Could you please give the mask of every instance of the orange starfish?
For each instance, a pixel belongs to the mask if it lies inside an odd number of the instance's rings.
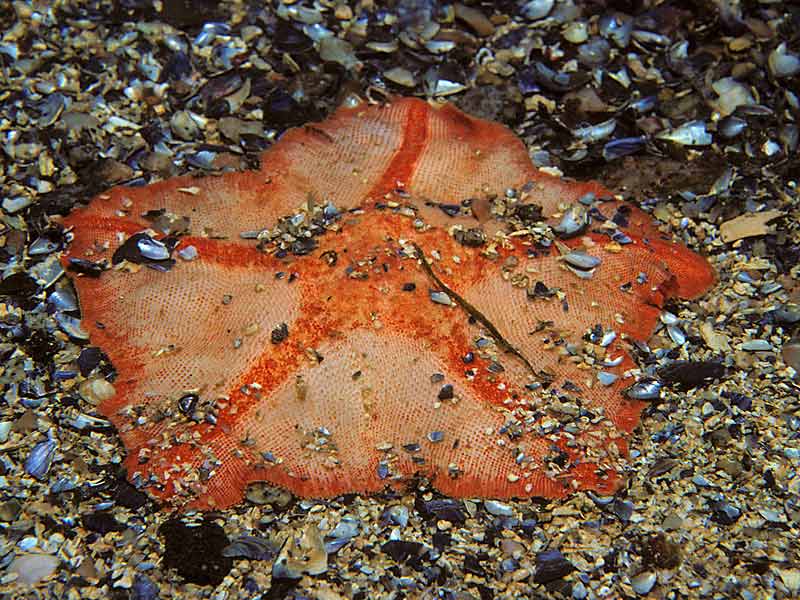
[[[637,399],[658,394],[654,384],[636,383],[627,342],[648,339],[666,297],[695,297],[712,285],[714,274],[705,259],[663,237],[645,214],[616,200],[598,183],[569,183],[534,169],[523,144],[503,126],[473,118],[448,105],[437,107],[416,99],[398,99],[388,104],[341,108],[325,122],[288,131],[262,158],[261,170],[201,178],[181,177],[138,188],[116,187],[64,219],[75,235],[65,263],[75,270],[84,326],[116,366],[115,394],[98,407],[117,426],[127,449],[128,475],[158,497],[191,508],[222,508],[240,501],[247,483],[265,480],[304,496],[330,496],[348,492],[375,492],[423,473],[445,495],[494,497],[562,496],[578,488],[610,493],[620,486],[620,461],[644,403]],[[537,205],[555,228],[540,222]]]

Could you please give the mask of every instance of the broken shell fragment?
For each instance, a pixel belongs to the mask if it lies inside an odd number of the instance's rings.
[[[564,213],[560,221],[553,229],[563,239],[574,237],[583,233],[590,223],[591,219],[588,210],[583,206],[579,204],[572,204]]]
[[[318,575],[324,573],[328,567],[328,559],[323,539],[317,526],[313,524],[308,524],[301,533],[290,534],[284,543],[273,565],[272,572],[273,577],[280,579],[298,579],[305,575]]]
[[[658,380],[647,378],[639,381],[624,390],[624,394],[629,398],[634,400],[649,401],[659,400],[660,396],[662,385]]]
[[[587,270],[592,269],[600,265],[602,261],[599,257],[592,256],[580,251],[574,250],[563,256],[564,260],[571,265],[579,269]]]
[[[41,480],[45,479],[50,469],[55,453],[57,446],[56,440],[51,437],[35,445],[26,459],[24,467],[26,472],[37,480]]]
[[[794,54],[787,53],[787,49],[786,42],[782,42],[769,54],[768,61],[770,72],[776,77],[780,78],[791,77],[800,72],[800,58]]]
[[[616,119],[613,118],[595,125],[583,127],[573,130],[573,135],[584,142],[591,143],[599,141],[606,138],[612,134],[616,128],[617,123]]]
[[[677,128],[659,133],[656,137],[659,139],[672,142],[681,145],[698,146],[711,145],[713,137],[707,132],[705,122],[700,120],[694,120],[686,123]]]

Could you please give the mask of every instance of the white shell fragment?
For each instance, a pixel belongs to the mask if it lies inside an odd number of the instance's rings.
[[[447,293],[440,291],[433,291],[433,289],[430,293],[430,298],[434,303],[441,304],[447,306],[451,306],[453,303],[450,297]]]
[[[186,261],[191,261],[196,259],[199,257],[199,253],[196,247],[191,245],[181,248],[178,252],[178,256],[182,259]]]
[[[289,535],[279,553],[273,565],[272,572],[273,577],[282,578],[298,579],[305,574],[312,575],[318,575],[324,573],[328,567],[328,558],[325,549],[323,539],[317,526],[309,523],[300,534]]]
[[[720,235],[723,242],[729,243],[744,238],[765,235],[775,230],[769,223],[786,214],[782,211],[778,210],[769,210],[761,212],[745,214],[725,222],[720,226]]]
[[[768,58],[768,63],[770,71],[774,76],[779,78],[792,77],[800,72],[800,59],[796,54],[787,53],[786,43],[783,42],[771,52]]]
[[[698,120],[694,120],[686,123],[677,128],[660,133],[656,137],[659,139],[676,143],[680,145],[699,146],[710,145],[713,140],[712,135],[706,131],[706,125],[704,121]]]
[[[601,259],[580,251],[574,250],[563,256],[564,260],[571,265],[579,269],[590,270],[600,265]]]
[[[8,568],[9,572],[17,575],[16,583],[29,586],[35,585],[51,576],[60,563],[59,557],[47,554],[27,554],[15,557]]]

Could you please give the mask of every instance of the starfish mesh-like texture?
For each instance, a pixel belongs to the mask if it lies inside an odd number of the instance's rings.
[[[98,407],[117,426],[126,447],[128,476],[159,498],[188,508],[222,508],[239,502],[248,483],[265,480],[303,496],[330,496],[348,492],[374,492],[424,474],[445,495],[481,497],[559,497],[580,488],[609,494],[620,486],[627,436],[636,425],[643,405],[622,393],[635,382],[629,342],[649,338],[666,297],[697,297],[714,282],[707,260],[662,235],[645,214],[618,201],[599,202],[588,230],[545,248],[523,230],[511,236],[491,197],[522,189],[513,202],[537,204],[553,223],[579,199],[611,197],[600,184],[567,182],[535,170],[521,141],[503,126],[470,117],[448,104],[437,108],[417,99],[398,99],[386,104],[343,107],[325,122],[289,131],[263,155],[260,170],[200,178],[180,177],[138,188],[116,187],[64,219],[75,235],[64,263],[74,267],[84,260],[109,267],[99,275],[75,274],[84,326],[116,367],[115,394]],[[562,255],[574,249],[601,259],[591,275],[570,269]],[[137,256],[130,238],[168,250],[170,259]],[[483,227],[487,242],[463,245],[453,233]],[[169,230],[180,219],[182,232]]]

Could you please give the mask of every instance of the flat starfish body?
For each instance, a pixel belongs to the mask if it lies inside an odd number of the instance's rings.
[[[325,122],[289,131],[263,155],[261,170],[201,178],[181,177],[138,188],[116,187],[64,219],[75,235],[64,263],[83,273],[76,276],[84,326],[116,367],[115,394],[98,407],[118,428],[126,447],[128,475],[156,496],[187,507],[222,508],[240,501],[247,483],[266,480],[304,496],[330,496],[348,492],[374,492],[422,473],[445,495],[493,497],[562,496],[578,488],[610,493],[620,485],[620,461],[644,403],[622,393],[635,382],[628,342],[649,338],[665,298],[698,296],[714,281],[706,260],[663,237],[644,213],[617,201],[599,202],[610,194],[597,183],[569,183],[535,170],[522,143],[506,128],[468,116],[448,104],[437,108],[417,99],[399,99],[387,104],[341,108]],[[541,220],[509,230],[508,224],[535,203],[557,224],[567,210],[587,220],[588,227],[556,239]]]

